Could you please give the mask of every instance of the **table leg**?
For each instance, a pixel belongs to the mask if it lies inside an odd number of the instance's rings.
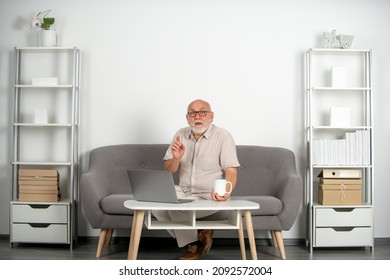
[[[241,214],[240,216],[240,223],[238,232],[239,238],[240,248],[241,252],[241,256],[243,260],[246,260],[246,255],[245,244],[244,235],[243,224]]]
[[[135,210],[134,212],[130,240],[128,254],[128,259],[131,260],[136,260],[137,258],[139,245],[144,217],[145,211],[143,210]]]
[[[250,247],[252,258],[253,260],[257,260],[257,254],[255,241],[253,227],[251,214],[250,210],[246,210],[245,213],[246,225],[247,231]]]

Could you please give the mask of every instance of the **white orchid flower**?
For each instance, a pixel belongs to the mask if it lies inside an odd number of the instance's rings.
[[[39,18],[34,18],[31,25],[33,28],[40,28],[41,26],[41,19]]]

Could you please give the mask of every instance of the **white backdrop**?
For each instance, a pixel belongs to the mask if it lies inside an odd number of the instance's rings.
[[[321,47],[323,32],[335,29],[338,34],[355,34],[352,48],[372,48],[374,57],[375,131],[375,237],[390,237],[390,226],[387,217],[390,193],[387,183],[387,170],[390,165],[390,153],[387,147],[390,138],[389,117],[390,86],[388,77],[390,62],[390,19],[388,15],[390,2],[385,0],[294,0],[290,1],[274,0],[108,0],[74,0],[62,1],[56,0],[0,0],[0,141],[0,234],[8,234],[10,188],[11,134],[12,52],[13,46],[34,46],[36,34],[26,26],[37,12],[49,9],[56,20],[55,26],[61,46],[78,46],[82,53],[81,90],[81,137],[80,142],[81,172],[85,172],[88,166],[88,156],[91,149],[104,145],[124,143],[168,143],[178,128],[186,125],[185,116],[187,104],[197,97],[209,100],[215,113],[215,124],[228,129],[234,136],[237,144],[244,144],[287,147],[295,152],[300,174],[305,175],[304,106],[304,52],[310,47]],[[306,214],[303,206],[301,213],[292,229],[284,235],[288,238],[305,238]],[[79,235],[97,236],[80,211]]]

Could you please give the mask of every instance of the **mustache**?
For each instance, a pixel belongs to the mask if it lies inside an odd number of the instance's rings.
[[[192,127],[195,127],[197,125],[205,125],[208,123],[202,120],[195,120],[192,122],[188,124]]]
[[[203,134],[208,128],[207,122],[205,122],[200,120],[196,120],[190,124],[191,129],[194,134],[199,135]],[[200,124],[203,126],[201,127],[196,127],[196,125],[198,125]]]

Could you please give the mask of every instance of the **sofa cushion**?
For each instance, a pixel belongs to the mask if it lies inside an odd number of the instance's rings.
[[[270,196],[232,196],[232,200],[247,200],[255,202],[260,204],[260,209],[252,210],[252,216],[261,216],[278,215],[282,210],[282,202],[278,199],[274,197]],[[101,207],[105,213],[112,215],[126,215],[133,214],[133,211],[128,209],[123,205],[126,200],[134,199],[134,196],[131,194],[113,194],[105,197],[101,202]]]
[[[255,223],[256,217],[270,217],[277,216],[282,210],[282,202],[278,199],[274,197],[270,196],[232,196],[231,200],[247,200],[259,203],[260,208],[255,210],[251,210],[252,217]],[[229,218],[229,211],[220,211],[212,215],[199,220],[224,220]]]

